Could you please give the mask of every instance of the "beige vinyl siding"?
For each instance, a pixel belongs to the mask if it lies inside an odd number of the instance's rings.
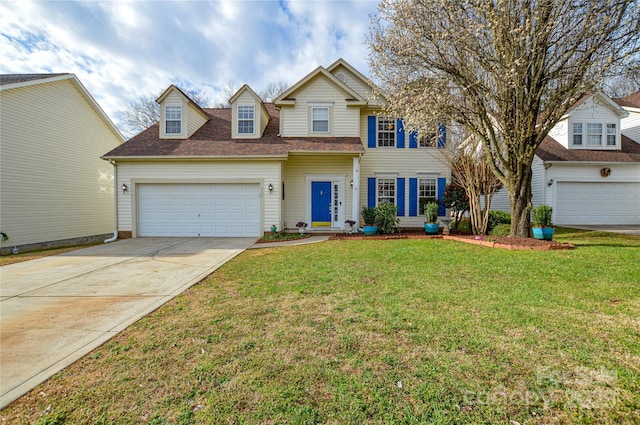
[[[307,193],[306,175],[320,175],[320,174],[345,176],[344,212],[346,218],[351,218],[352,198],[352,189],[349,182],[353,179],[353,157],[343,155],[313,155],[291,154],[285,164],[285,203],[284,220],[289,228],[295,228],[295,224],[299,221],[305,221],[310,214],[307,210],[307,201],[311,195]]]
[[[409,148],[409,141],[407,136],[404,150],[393,147],[381,148],[368,148],[367,133],[367,115],[362,115],[361,124],[362,141],[366,151],[361,159],[360,172],[360,206],[366,206],[368,201],[368,177],[405,178],[405,217],[400,217],[400,227],[421,227],[424,223],[423,216],[409,217],[409,178],[433,177],[438,178],[445,178],[450,182],[450,170],[442,155],[442,151],[437,148]],[[375,115],[371,111],[369,115]]]
[[[118,191],[118,197],[119,231],[132,231],[134,238],[136,235],[136,184],[155,183],[261,183],[262,191],[261,225],[267,232],[272,224],[281,225],[281,191],[282,169],[280,161],[215,161],[179,161],[145,162],[118,162],[118,188],[127,183],[130,190],[125,193]],[[268,187],[271,182],[274,191],[269,192]]]
[[[194,134],[200,127],[206,123],[207,119],[203,116],[201,112],[196,109],[193,105],[189,103],[186,109],[187,134],[187,138]],[[185,121],[185,117],[183,117],[183,122]]]
[[[284,137],[311,136],[310,115],[310,104],[327,102],[332,104],[330,114],[330,133],[325,136],[342,137],[359,137],[359,120],[360,112],[358,108],[348,107],[345,98],[349,96],[326,78],[322,76],[311,81],[296,94],[296,102],[294,106],[283,106],[281,114],[281,132]]]
[[[346,76],[345,84],[365,99],[368,99],[371,94],[371,90],[369,86],[358,77],[345,67],[341,65],[332,70],[332,74],[336,76],[339,74],[342,74]]]
[[[99,157],[117,146],[121,140],[69,79],[0,91],[0,136],[1,142],[0,169],[1,198],[0,215],[0,228],[12,238],[3,246],[33,244],[109,233],[113,231],[113,167]]]

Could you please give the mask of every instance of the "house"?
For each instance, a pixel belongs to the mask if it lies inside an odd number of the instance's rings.
[[[264,103],[247,84],[231,97],[229,108],[201,108],[175,86],[170,86],[157,100],[161,110],[161,121],[102,156],[116,164],[119,191],[117,196],[119,233],[121,237],[160,236],[235,236],[258,237],[275,225],[278,229],[293,228],[300,220],[309,224],[309,231],[343,231],[347,219],[360,220],[360,207],[387,202],[397,205],[402,227],[421,227],[424,221],[419,211],[420,198],[442,196],[450,171],[437,147],[429,145],[414,134],[405,134],[402,119],[382,116],[382,101],[372,100],[372,83],[342,58],[327,67],[318,66],[271,103]]]
[[[113,166],[100,159],[100,155],[124,142],[123,136],[74,74],[59,74],[25,74],[0,76],[0,185],[0,229],[11,238],[4,244],[4,251],[15,246],[21,251],[72,244],[107,237],[113,234],[114,222]]]
[[[574,104],[552,129],[537,150],[532,165],[533,176],[532,183],[533,205],[546,204],[553,207],[553,223],[559,225],[640,225],[640,92],[626,98],[613,100],[602,92],[595,92],[584,97]],[[491,208],[509,211],[507,192],[503,189],[494,196]]]

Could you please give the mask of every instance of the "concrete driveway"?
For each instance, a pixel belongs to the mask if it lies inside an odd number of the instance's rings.
[[[108,340],[122,330],[196,283],[253,244],[256,239],[246,238],[136,238],[1,267],[0,272],[0,409]]]

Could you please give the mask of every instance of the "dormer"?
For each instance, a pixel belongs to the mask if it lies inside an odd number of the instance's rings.
[[[602,92],[596,92],[582,98],[571,108],[567,112],[548,134],[567,149],[596,150],[621,150],[621,119],[628,116],[628,112]]]
[[[253,139],[261,137],[269,121],[270,116],[264,104],[258,95],[245,83],[229,100],[232,111],[232,138],[238,138]]]
[[[159,135],[160,139],[187,139],[208,121],[209,117],[203,109],[190,99],[187,95],[174,85],[171,85],[160,95],[156,101],[160,106],[160,122]]]

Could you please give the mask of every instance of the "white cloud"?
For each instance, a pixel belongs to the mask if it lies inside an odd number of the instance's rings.
[[[292,84],[320,65],[327,66],[340,56],[367,75],[367,50],[364,44],[371,15],[378,4],[372,1],[230,1],[197,1],[183,2],[161,1],[69,1],[39,2],[23,1],[0,1],[0,69],[2,73],[74,72],[111,118],[117,122],[120,112],[141,95],[158,94],[171,83],[178,83],[190,88],[204,89],[214,104],[221,100],[221,89],[231,80],[239,86],[248,82],[257,92],[273,81],[285,81]]]

